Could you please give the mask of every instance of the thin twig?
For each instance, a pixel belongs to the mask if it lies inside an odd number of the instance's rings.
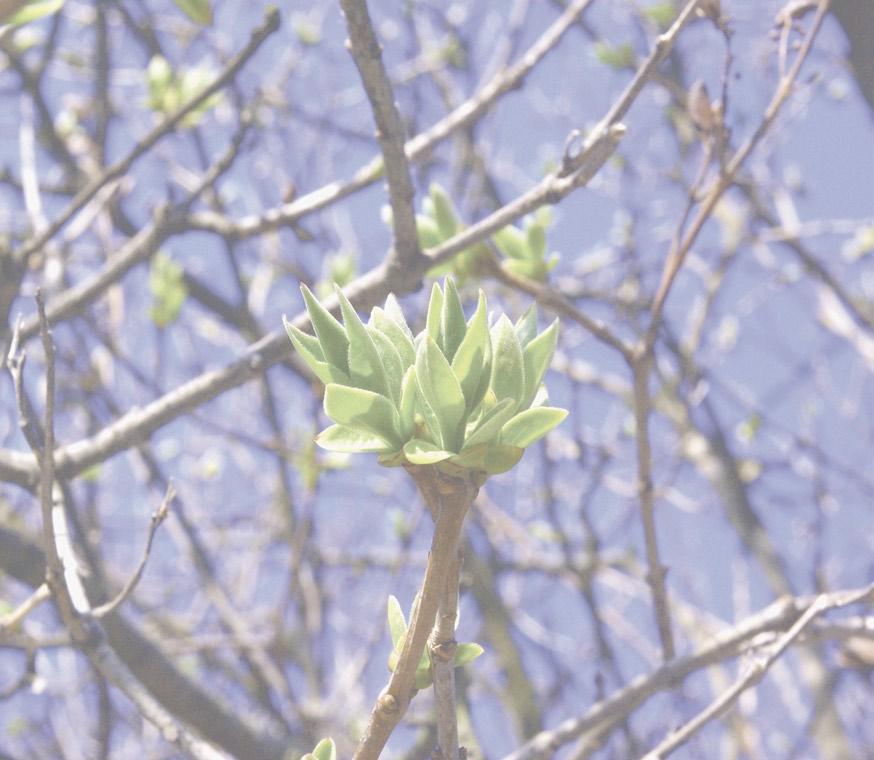
[[[559,17],[512,66],[499,70],[493,78],[473,95],[435,124],[406,143],[405,151],[408,161],[414,161],[429,154],[434,147],[457,131],[475,123],[504,95],[521,87],[528,74],[559,42],[564,35],[574,24],[593,0],[573,0]],[[291,225],[306,216],[333,204],[379,180],[383,170],[383,159],[379,156],[357,171],[350,180],[333,182],[274,209],[234,221],[214,212],[200,212],[191,216],[189,222],[193,228],[208,230],[229,238],[250,237],[283,226]]]
[[[600,729],[607,723],[616,723],[624,719],[651,697],[661,692],[674,689],[690,675],[706,667],[738,656],[761,634],[789,630],[816,601],[817,597],[795,597],[787,596],[773,603],[759,612],[709,638],[707,643],[689,655],[678,657],[650,672],[636,678],[626,686],[591,707],[581,716],[565,720],[553,729],[542,731],[516,750],[505,756],[502,760],[547,760],[553,757],[559,748],[591,731]],[[871,586],[839,592],[849,597],[858,595],[859,600],[872,592]]]
[[[860,602],[868,598],[874,602],[874,584],[864,589],[847,592],[826,593],[818,596],[799,619],[778,640],[765,655],[756,657],[745,669],[739,678],[715,700],[691,720],[671,734],[655,748],[644,756],[643,760],[663,760],[688,741],[708,723],[724,714],[739,698],[743,692],[761,682],[768,671],[786,650],[813,622],[817,618],[827,611]]]
[[[30,255],[42,247],[107,184],[125,175],[134,163],[166,135],[173,131],[181,121],[232,80],[240,70],[259,49],[265,40],[279,28],[280,16],[276,7],[269,7],[260,26],[254,29],[246,46],[230,60],[223,70],[204,90],[165,118],[134,146],[132,150],[124,157],[105,169],[85,185],[51,224],[13,254],[20,261],[26,260]]]
[[[51,592],[45,583],[37,587],[35,591],[15,609],[11,612],[0,617],[0,642],[4,641],[4,636],[13,629],[17,628],[27,615],[45,601],[51,598]]]
[[[166,492],[158,509],[152,514],[148,536],[140,562],[135,572],[115,599],[109,602],[92,609],[90,614],[95,618],[101,618],[118,608],[131,594],[139,582],[149,558],[153,541],[157,531],[168,515],[170,506],[176,494],[175,490],[172,485],[168,485]]]

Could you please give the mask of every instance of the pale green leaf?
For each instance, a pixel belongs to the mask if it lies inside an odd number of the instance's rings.
[[[526,388],[524,367],[522,350],[514,328],[508,317],[503,313],[491,332],[492,345],[494,352],[493,356],[490,387],[494,392],[498,401],[508,398],[521,403]]]
[[[175,5],[194,22],[201,25],[209,25],[213,23],[213,13],[209,0],[174,0]]]
[[[435,282],[432,287],[428,308],[426,322],[426,332],[436,344],[442,348],[442,340],[441,331],[442,315],[444,296],[439,284]]]
[[[544,258],[546,246],[545,228],[540,224],[535,222],[528,225],[526,234],[529,258],[540,260]]]
[[[396,400],[398,396],[393,396],[381,356],[375,345],[371,335],[361,320],[354,308],[340,288],[335,287],[335,292],[339,301],[349,342],[348,357],[349,374],[354,384],[358,386]],[[396,390],[399,394],[400,375],[398,374]]]
[[[445,357],[431,337],[427,335],[420,345],[415,366],[419,392],[436,415],[440,427],[442,448],[457,452],[461,447],[463,432],[463,424],[466,410],[465,401],[460,385]]]
[[[485,458],[484,469],[489,475],[499,474],[508,471],[518,463],[524,452],[523,448],[506,445],[497,445],[488,447]]]
[[[410,463],[420,465],[436,464],[453,456],[452,452],[446,451],[425,440],[413,438],[404,445],[403,450],[405,456]]]
[[[451,278],[446,278],[444,285],[444,301],[441,316],[442,349],[447,360],[451,362],[457,350],[465,335],[466,325],[463,309],[454,283]]]
[[[374,327],[368,326],[367,329],[375,346],[382,364],[391,400],[398,406],[400,402],[401,384],[406,367],[397,348],[390,338]]]
[[[477,308],[467,325],[466,333],[452,360],[452,369],[462,389],[466,402],[467,411],[473,410],[481,400],[480,392],[484,393],[488,383],[480,383],[484,373],[488,381],[489,369],[486,365],[487,358],[490,354],[490,339],[487,321],[487,305],[485,295],[480,289]]]
[[[324,402],[325,413],[338,424],[363,429],[387,440],[396,448],[400,447],[398,412],[393,404],[384,396],[368,390],[330,383],[326,387]]]
[[[537,334],[537,317],[536,304],[532,303],[522,316],[518,320],[514,328],[523,351],[526,347]]]
[[[433,183],[430,188],[430,198],[433,205],[433,215],[438,227],[442,239],[445,240],[451,237],[456,233],[458,225],[456,214],[452,202],[445,191],[440,185]]]
[[[504,399],[485,414],[480,420],[474,429],[466,438],[464,444],[464,451],[480,444],[485,444],[497,439],[504,424],[512,418],[517,404],[511,399]]]
[[[568,413],[565,409],[550,407],[536,407],[521,412],[513,417],[502,427],[499,440],[501,444],[524,448],[542,437],[565,419]]]
[[[510,258],[515,259],[523,260],[528,258],[528,251],[527,240],[521,231],[515,227],[510,225],[497,231],[492,238],[501,253]]]
[[[403,638],[407,630],[407,623],[400,604],[398,600],[394,595],[390,595],[388,599],[387,610],[388,624],[393,646],[396,650],[402,645]]]
[[[437,222],[429,216],[418,214],[416,218],[417,235],[419,244],[422,250],[426,250],[438,246],[442,241],[442,239]]]
[[[300,330],[292,324],[283,315],[283,320],[287,334],[298,353],[304,361],[323,384],[331,382],[348,385],[350,381],[349,377],[340,369],[332,366],[324,360],[324,356],[318,339]]]
[[[390,293],[387,297],[384,307],[385,314],[397,324],[398,324],[411,342],[413,341],[413,336],[402,310],[394,294]]]
[[[454,667],[460,667],[471,662],[484,653],[483,647],[476,643],[462,643],[457,645],[454,660]]]
[[[390,340],[399,354],[404,370],[415,362],[415,349],[412,339],[400,324],[379,307],[375,307],[372,311],[369,325],[378,330]]]
[[[335,745],[332,739],[328,738],[321,740],[316,746],[312,754],[313,760],[337,760],[337,754]]]
[[[521,408],[525,408],[530,405],[543,378],[548,368],[557,344],[558,332],[558,318],[545,331],[532,340],[525,346],[523,359],[525,368],[525,392],[522,402]]]
[[[412,366],[407,369],[402,381],[399,410],[401,440],[406,441],[413,435],[417,394],[417,386],[415,374],[415,368]]]
[[[397,449],[385,438],[357,427],[353,428],[343,425],[336,424],[328,427],[316,436],[315,442],[323,449],[330,451],[349,453],[389,453]]]
[[[320,303],[305,284],[301,284],[301,289],[314,331],[319,340],[324,355],[329,363],[348,373],[349,369],[348,359],[349,341],[345,329],[335,317],[326,309]]]

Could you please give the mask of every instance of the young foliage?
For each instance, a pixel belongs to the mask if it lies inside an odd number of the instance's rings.
[[[388,668],[392,673],[396,668],[403,648],[408,626],[398,599],[391,594],[388,599],[387,610],[388,625],[393,647],[388,662]],[[476,643],[468,642],[457,644],[453,663],[455,667],[460,667],[471,662],[484,653],[483,647]],[[415,674],[415,687],[420,690],[429,687],[432,682],[430,658],[426,646],[420,655]],[[418,600],[418,596],[414,601],[410,614],[411,619]]]
[[[318,743],[312,752],[304,755],[300,760],[337,760],[337,754],[335,744],[331,738],[325,738]]]
[[[504,256],[500,266],[511,274],[538,281],[546,281],[549,274],[558,262],[558,254],[547,255],[546,231],[551,222],[551,217],[548,209],[544,208],[526,220],[524,228],[521,229],[511,225],[503,228],[494,234],[492,239],[499,252]]]
[[[536,311],[533,306],[514,324],[503,314],[489,330],[486,296],[481,290],[474,313],[467,322],[455,284],[448,279],[443,288],[435,282],[428,307],[425,329],[414,338],[396,300],[391,295],[383,308],[374,308],[366,324],[342,292],[337,288],[342,323],[327,311],[304,285],[302,290],[315,335],[310,335],[286,322],[288,334],[299,355],[325,385],[324,412],[336,423],[317,436],[317,443],[325,449],[343,452],[376,452],[385,466],[409,465],[434,466],[450,474],[462,469],[475,471],[482,478],[510,469],[521,457],[525,449],[565,419],[566,410],[544,406],[546,394],[542,381],[557,343],[557,322],[538,335]],[[449,227],[445,206],[440,213],[443,227]]]

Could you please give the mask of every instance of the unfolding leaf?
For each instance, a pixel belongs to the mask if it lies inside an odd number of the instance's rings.
[[[375,307],[372,311],[369,325],[378,330],[390,340],[399,354],[404,370],[415,362],[415,348],[411,337],[402,327],[381,308]]]
[[[331,383],[326,386],[324,401],[324,410],[329,417],[339,424],[366,430],[386,439],[396,448],[400,447],[398,414],[396,408],[386,397],[371,391]]]
[[[316,443],[324,450],[348,453],[389,453],[397,449],[387,439],[360,428],[354,428],[343,425],[336,424],[330,426],[321,432],[315,439]]]
[[[424,250],[435,247],[442,242],[442,237],[437,222],[429,216],[419,214],[416,216],[417,236],[420,247]]]
[[[406,443],[403,448],[404,455],[411,464],[423,465],[435,464],[452,457],[452,452],[446,451],[426,441],[414,438]]]
[[[516,323],[515,330],[521,346],[523,350],[537,334],[537,315],[536,306],[533,302]]]
[[[451,362],[458,347],[464,338],[466,330],[465,317],[457,291],[452,279],[447,277],[445,284],[444,301],[441,313],[441,323],[442,347],[446,359]]]
[[[311,754],[312,760],[337,760],[337,754],[335,745],[332,739],[326,738],[319,742]]]
[[[502,427],[499,440],[501,444],[524,448],[539,439],[563,421],[568,414],[568,410],[551,407],[538,407],[525,410],[516,415]]]
[[[350,381],[348,375],[338,368],[334,367],[325,361],[321,346],[317,338],[298,329],[283,316],[283,322],[290,340],[301,357],[323,384],[332,382],[348,385]]]
[[[444,297],[439,285],[436,281],[432,287],[428,308],[426,322],[426,332],[436,344],[442,348],[442,338],[441,333],[442,313]]]
[[[439,185],[435,183],[430,186],[430,198],[433,205],[434,217],[443,241],[455,235],[458,225],[456,215],[451,201],[443,188]]]
[[[525,392],[522,403],[522,408],[529,406],[548,368],[556,347],[558,334],[558,318],[545,331],[533,339],[525,346],[523,359],[525,370]]]
[[[349,368],[348,359],[349,341],[345,329],[335,317],[322,306],[305,284],[301,284],[301,289],[309,316],[325,357],[329,363],[348,373]]]
[[[509,470],[518,463],[524,452],[523,448],[506,445],[497,445],[489,447],[486,453],[484,465],[484,470],[490,475],[500,474]]]
[[[502,314],[491,332],[492,344],[494,353],[493,357],[490,386],[499,401],[509,397],[518,403],[522,401],[526,388],[523,358],[521,347],[512,324],[507,316]]]
[[[495,406],[483,416],[475,428],[466,438],[464,445],[464,451],[480,444],[485,444],[497,439],[504,424],[512,418],[516,407],[515,402],[511,399],[504,399]]]
[[[484,371],[488,379],[488,368],[484,366],[489,352],[490,339],[487,322],[487,306],[484,292],[480,290],[477,308],[467,325],[466,333],[452,360],[452,369],[462,389],[466,402],[466,407],[469,412],[480,402],[481,397],[477,397],[481,390],[484,394],[487,383],[480,383]]]
[[[415,368],[411,366],[407,370],[402,380],[399,409],[401,441],[406,441],[413,435],[415,418],[415,414],[417,395],[417,387],[415,373]]]
[[[402,310],[394,294],[390,293],[387,297],[384,308],[385,314],[397,324],[398,324],[411,342],[413,341],[413,336]]]
[[[501,253],[510,258],[522,260],[529,258],[527,240],[521,231],[515,227],[510,225],[497,231],[492,238]]]
[[[463,424],[466,410],[464,397],[460,386],[445,357],[431,337],[427,335],[417,352],[416,371],[419,392],[436,415],[440,428],[442,448],[452,451],[459,451],[462,442]]]
[[[454,660],[454,667],[460,667],[471,662],[484,653],[483,647],[476,643],[462,643],[457,645]]]
[[[401,384],[406,367],[394,343],[386,336],[374,327],[367,326],[367,330],[379,355],[379,358],[384,369],[386,381],[391,400],[398,406],[400,402]]]
[[[348,356],[349,375],[355,385],[396,400],[398,395],[393,395],[382,358],[375,345],[372,337],[342,290],[334,288],[339,301],[349,343]],[[400,374],[398,375],[395,391],[399,393]]]
[[[394,595],[390,595],[388,599],[387,610],[388,624],[393,646],[397,649],[407,630],[407,623],[398,599]]]
[[[527,226],[526,234],[529,257],[533,259],[542,260],[545,254],[546,244],[545,230],[544,226],[535,221]]]

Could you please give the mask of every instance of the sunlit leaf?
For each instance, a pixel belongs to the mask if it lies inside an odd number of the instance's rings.
[[[508,398],[520,403],[525,392],[525,377],[522,350],[514,328],[508,317],[503,313],[491,332],[493,355],[490,387],[499,401]]]
[[[527,240],[521,231],[512,225],[510,225],[495,232],[492,238],[501,253],[510,258],[524,260],[529,258],[528,251]]]
[[[538,407],[525,410],[516,415],[502,427],[499,440],[501,444],[524,448],[542,437],[565,419],[568,413],[565,409],[550,407]]]
[[[320,303],[305,284],[301,284],[301,289],[314,330],[320,342],[324,355],[329,363],[348,373],[349,369],[348,360],[349,341],[345,329],[337,319],[326,309]]]
[[[427,335],[418,350],[416,364],[416,374],[419,391],[436,416],[440,427],[442,446],[451,451],[458,451],[461,445],[462,427],[466,409],[464,397],[460,386],[449,364],[437,344]]]
[[[392,443],[396,448],[400,448],[398,414],[393,404],[384,396],[365,389],[349,387],[331,383],[326,386],[324,405],[325,413],[334,421],[342,425],[366,430]]]
[[[354,384],[396,400],[399,393],[400,375],[396,378],[395,394],[393,395],[381,356],[375,345],[372,337],[342,290],[334,288],[339,301],[349,342],[348,359],[349,373]]]
[[[458,226],[456,214],[451,201],[443,188],[439,185],[435,183],[431,185],[429,194],[433,206],[434,218],[437,224],[442,239],[445,240],[453,236],[456,232]]]
[[[525,368],[525,392],[522,404],[522,408],[529,406],[548,368],[556,347],[558,335],[558,318],[546,330],[532,340],[525,346],[523,359]]]
[[[484,372],[488,378],[488,368],[484,366],[488,355],[490,338],[487,321],[487,305],[485,295],[480,289],[477,308],[467,325],[465,335],[452,360],[452,369],[462,389],[466,402],[466,407],[469,412],[480,402],[481,397],[476,398],[480,392],[484,393],[488,384],[480,382]]]
[[[428,308],[426,320],[426,332],[436,344],[442,348],[442,338],[441,333],[442,315],[444,296],[439,284],[435,282],[432,287]]]
[[[443,342],[442,346],[446,359],[451,362],[459,345],[465,336],[466,328],[465,317],[455,285],[451,278],[447,278],[445,282],[444,301],[441,313],[441,331]]]
[[[464,445],[465,450],[480,444],[485,444],[497,439],[504,424],[512,418],[516,407],[515,400],[507,398],[501,401],[483,416],[471,434],[467,436]]]
[[[526,234],[529,257],[533,259],[542,260],[545,254],[546,244],[545,230],[544,226],[538,223],[534,222],[527,227]]]
[[[406,441],[412,436],[414,429],[415,414],[417,395],[417,386],[415,374],[415,368],[411,366],[407,369],[402,381],[399,408],[399,413],[401,440]]]
[[[407,630],[407,623],[399,601],[394,595],[390,595],[388,599],[387,610],[388,624],[393,646],[397,649],[402,642]]]
[[[338,368],[334,367],[325,361],[321,346],[317,338],[300,330],[292,324],[283,315],[283,320],[286,331],[291,341],[298,353],[304,361],[324,385],[331,382],[349,385],[350,381],[348,375]]]
[[[435,247],[443,241],[437,222],[432,217],[420,214],[416,215],[417,236],[420,247],[424,250]]]
[[[384,369],[386,381],[391,399],[397,406],[400,402],[401,384],[406,367],[394,343],[386,336],[374,327],[367,326],[367,329],[375,346]]]
[[[390,340],[399,354],[404,370],[415,362],[415,348],[412,340],[400,325],[379,307],[375,307],[372,311],[369,324],[380,332]]]
[[[413,464],[422,465],[436,464],[449,458],[452,456],[452,452],[446,451],[426,441],[414,438],[406,443],[403,448],[404,453],[408,461]]]
[[[523,351],[526,347],[537,334],[537,317],[536,304],[532,303],[516,323],[514,328]]]
[[[483,647],[476,643],[462,643],[457,645],[454,660],[454,667],[460,667],[471,662],[484,653]]]
[[[349,453],[390,453],[397,448],[385,438],[358,427],[349,427],[344,425],[336,424],[328,427],[316,436],[315,442],[322,448],[329,451]]]
[[[484,466],[484,470],[490,475],[500,474],[509,470],[516,465],[521,458],[524,452],[524,448],[505,445],[496,445],[488,448],[485,458]]]

